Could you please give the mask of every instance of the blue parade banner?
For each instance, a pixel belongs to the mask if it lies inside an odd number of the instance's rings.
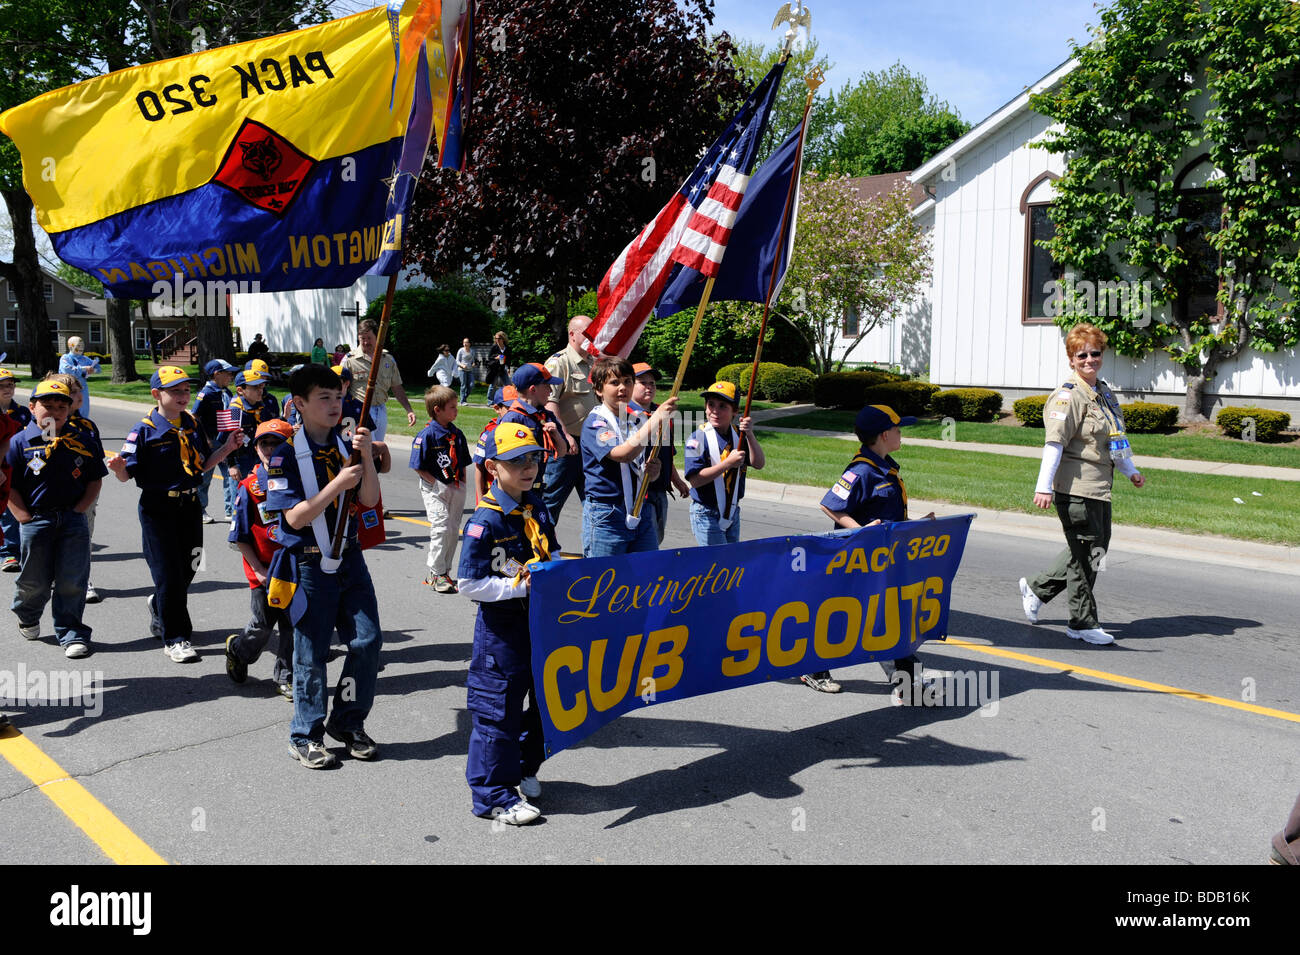
[[[570,747],[620,715],[637,708],[828,669],[907,656],[923,641],[946,637],[952,582],[961,560],[972,514],[941,519],[882,524],[857,530],[600,558],[549,562],[531,566],[530,628],[536,705],[540,706],[547,756]]]

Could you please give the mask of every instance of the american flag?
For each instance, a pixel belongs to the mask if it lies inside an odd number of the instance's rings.
[[[587,349],[595,354],[627,356],[633,348],[676,263],[695,269],[708,277],[716,274],[742,200],[785,64],[779,62],[763,79],[671,200],[615,260],[598,287],[598,316],[584,332],[591,342]]]
[[[240,430],[242,424],[234,418],[235,413],[229,409],[217,410],[216,417],[219,432],[226,432]]]

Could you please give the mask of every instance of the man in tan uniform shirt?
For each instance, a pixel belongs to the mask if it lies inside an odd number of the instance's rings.
[[[553,523],[557,524],[560,511],[571,491],[576,487],[580,498],[585,500],[585,486],[582,463],[575,435],[579,435],[587,416],[597,404],[597,397],[589,379],[591,362],[585,350],[586,340],[583,333],[593,320],[587,316],[575,316],[568,324],[568,343],[565,349],[550,356],[544,366],[563,383],[552,386],[551,397],[546,406],[563,424],[569,444],[569,452],[548,463],[545,475],[544,501]]]

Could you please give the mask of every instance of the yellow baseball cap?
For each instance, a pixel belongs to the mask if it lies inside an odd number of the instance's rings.
[[[151,388],[158,389],[168,389],[186,383],[197,383],[196,379],[188,375],[182,368],[175,366],[159,366],[151,379]]]
[[[61,381],[46,379],[38,383],[32,393],[32,400],[46,396],[51,396],[72,401],[72,397],[69,387]]]
[[[707,398],[711,396],[727,401],[735,407],[739,406],[739,399],[737,393],[737,387],[734,383],[726,381],[718,381],[701,393],[701,397]]]
[[[501,424],[486,435],[484,459],[510,460],[532,451],[542,451],[531,428],[512,422]]]
[[[13,371],[7,368],[0,368],[0,382],[9,381],[16,381],[16,377]]]

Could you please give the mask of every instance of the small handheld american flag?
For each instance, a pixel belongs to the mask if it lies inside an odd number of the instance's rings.
[[[240,422],[235,418],[234,413],[229,409],[217,410],[216,419],[219,432],[226,432],[240,430],[241,426]]]

